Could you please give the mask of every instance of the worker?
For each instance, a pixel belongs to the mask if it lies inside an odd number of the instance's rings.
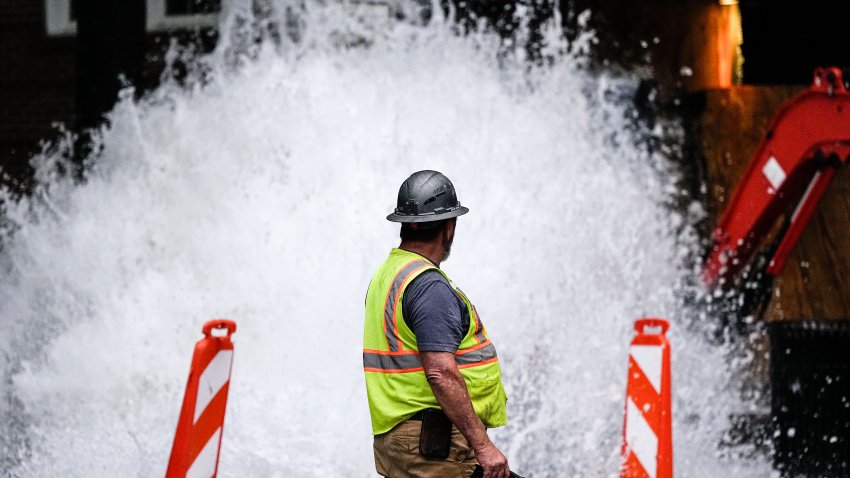
[[[401,242],[373,275],[366,297],[363,358],[374,443],[374,457],[378,474],[391,478],[469,478],[480,463],[485,478],[507,478],[511,475],[506,457],[490,440],[486,429],[506,425],[506,398],[496,351],[471,301],[448,277],[439,265],[449,257],[458,217],[469,212],[459,202],[453,185],[447,177],[436,171],[425,170],[412,174],[400,187],[396,209],[386,219],[401,223]]]

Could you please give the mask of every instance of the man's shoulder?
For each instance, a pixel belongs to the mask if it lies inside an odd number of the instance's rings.
[[[422,272],[412,279],[405,289],[405,296],[415,297],[426,296],[435,293],[442,293],[447,287],[450,291],[452,289],[451,285],[444,275],[436,268],[431,268]]]
[[[415,278],[406,288],[403,298],[406,305],[414,306],[420,304],[425,307],[429,308],[438,307],[436,308],[449,307],[454,308],[461,307],[462,302],[454,286],[448,278],[435,268],[427,270]]]
[[[432,267],[427,269],[421,273],[411,281],[411,285],[417,282],[421,284],[439,282],[449,284],[449,282],[440,270],[436,267]]]

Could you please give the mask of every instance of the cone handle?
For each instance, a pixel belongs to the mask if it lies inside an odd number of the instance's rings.
[[[667,320],[658,318],[646,318],[635,321],[634,326],[635,329],[639,335],[655,335],[657,334],[646,334],[644,331],[646,327],[660,328],[662,332],[658,335],[665,335],[669,328],[669,323]]]
[[[223,319],[216,319],[205,323],[202,330],[206,337],[212,337],[212,329],[227,329],[227,333],[224,337],[229,339],[232,334],[236,332],[236,324],[234,321]]]

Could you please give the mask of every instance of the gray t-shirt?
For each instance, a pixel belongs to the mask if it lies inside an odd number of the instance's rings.
[[[405,322],[415,335],[419,351],[432,352],[456,352],[470,325],[469,313],[464,302],[451,286],[446,278],[438,270],[428,270],[419,275],[406,287],[402,299],[402,310]]]

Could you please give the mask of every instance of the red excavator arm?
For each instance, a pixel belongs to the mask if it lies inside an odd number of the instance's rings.
[[[816,68],[813,83],[808,90],[784,104],[775,115],[748,168],[712,235],[712,247],[704,266],[703,275],[706,284],[712,287],[729,286],[745,267],[751,263],[754,256],[769,244],[778,245],[767,263],[767,273],[775,277],[783,268],[788,254],[796,243],[838,168],[848,161],[850,153],[850,93],[845,87],[840,68]]]

